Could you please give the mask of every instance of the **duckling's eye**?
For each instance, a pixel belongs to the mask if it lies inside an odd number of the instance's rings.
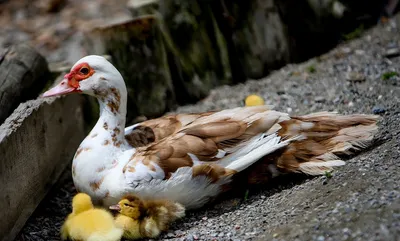
[[[124,206],[130,206],[126,203],[124,203]]]
[[[89,69],[87,67],[83,67],[80,69],[80,73],[84,75],[87,75],[89,73]]]

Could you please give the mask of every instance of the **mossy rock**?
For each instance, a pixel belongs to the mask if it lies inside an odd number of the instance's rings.
[[[159,12],[162,19],[160,23],[160,27],[168,52],[168,57],[172,77],[178,102],[185,103],[195,101],[207,95],[210,90],[217,86],[232,83],[232,75],[229,60],[228,51],[225,39],[221,31],[218,26],[212,7],[207,1],[193,1],[170,0],[159,2]]]
[[[257,79],[266,76],[271,70],[276,69],[288,63],[290,58],[289,47],[289,42],[288,35],[286,31],[286,27],[282,21],[274,0],[262,0],[260,1],[224,1],[223,7],[224,15],[231,24],[232,33],[231,37],[235,47],[236,55],[247,78]]]

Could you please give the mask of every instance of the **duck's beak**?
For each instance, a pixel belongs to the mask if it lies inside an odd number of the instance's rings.
[[[59,84],[47,91],[41,96],[43,97],[47,97],[63,95],[75,92],[81,92],[76,88],[72,87],[68,84],[68,80],[67,79],[63,79]]]
[[[119,211],[122,209],[120,208],[119,204],[115,204],[117,205],[113,205],[109,207],[110,210]]]

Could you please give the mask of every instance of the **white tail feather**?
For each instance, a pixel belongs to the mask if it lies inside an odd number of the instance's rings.
[[[252,143],[254,148],[246,154],[233,161],[233,162],[226,166],[226,168],[234,170],[239,172],[245,169],[251,165],[264,156],[273,152],[281,148],[287,146],[291,142],[297,140],[303,139],[303,136],[297,136],[286,140],[281,142],[281,137],[277,136],[277,134],[272,134],[260,139],[259,138],[259,142]]]
[[[260,134],[258,135],[253,137],[247,141],[241,143],[233,147],[227,148],[225,148],[225,151],[232,154],[230,154],[219,161],[219,165],[223,166],[224,167],[228,166],[230,163],[242,156],[248,153],[252,150],[257,147],[256,144],[261,142],[258,141],[262,140],[265,135],[264,134]],[[264,140],[267,141],[268,139]]]

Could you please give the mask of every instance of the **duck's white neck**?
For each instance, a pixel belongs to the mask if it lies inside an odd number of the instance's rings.
[[[119,90],[115,88],[110,88],[109,92],[103,95],[97,97],[99,104],[100,114],[100,118],[91,132],[91,135],[95,135],[95,133],[102,133],[101,137],[104,137],[104,146],[113,145],[119,149],[124,142],[124,131],[126,119],[126,109],[127,99],[126,90]]]
[[[110,90],[104,91],[104,95],[96,94],[100,107],[100,117],[93,129],[81,144],[76,153],[73,161],[72,170],[73,179],[77,190],[92,194],[92,198],[96,196],[106,195],[107,189],[100,188],[102,181],[109,171],[114,170],[119,164],[119,156],[129,147],[125,139],[124,132],[126,113],[127,96],[126,89],[122,89],[110,88]]]
[[[126,92],[121,93],[121,91],[111,87],[110,93],[103,97],[97,97],[99,103],[100,111],[100,118],[91,132],[92,134],[97,132],[99,133],[103,133],[105,143],[112,145],[116,147],[120,147],[124,142],[124,131],[126,119],[126,104],[127,100]]]
[[[114,162],[114,157],[122,151],[126,149],[126,143],[124,135],[126,116],[127,93],[125,88],[109,88],[108,90],[97,92],[95,97],[98,99],[100,110],[100,117],[96,124],[89,134],[81,144],[76,153],[73,161],[77,163],[80,159],[85,158],[85,162],[90,163],[95,166],[102,166]]]

